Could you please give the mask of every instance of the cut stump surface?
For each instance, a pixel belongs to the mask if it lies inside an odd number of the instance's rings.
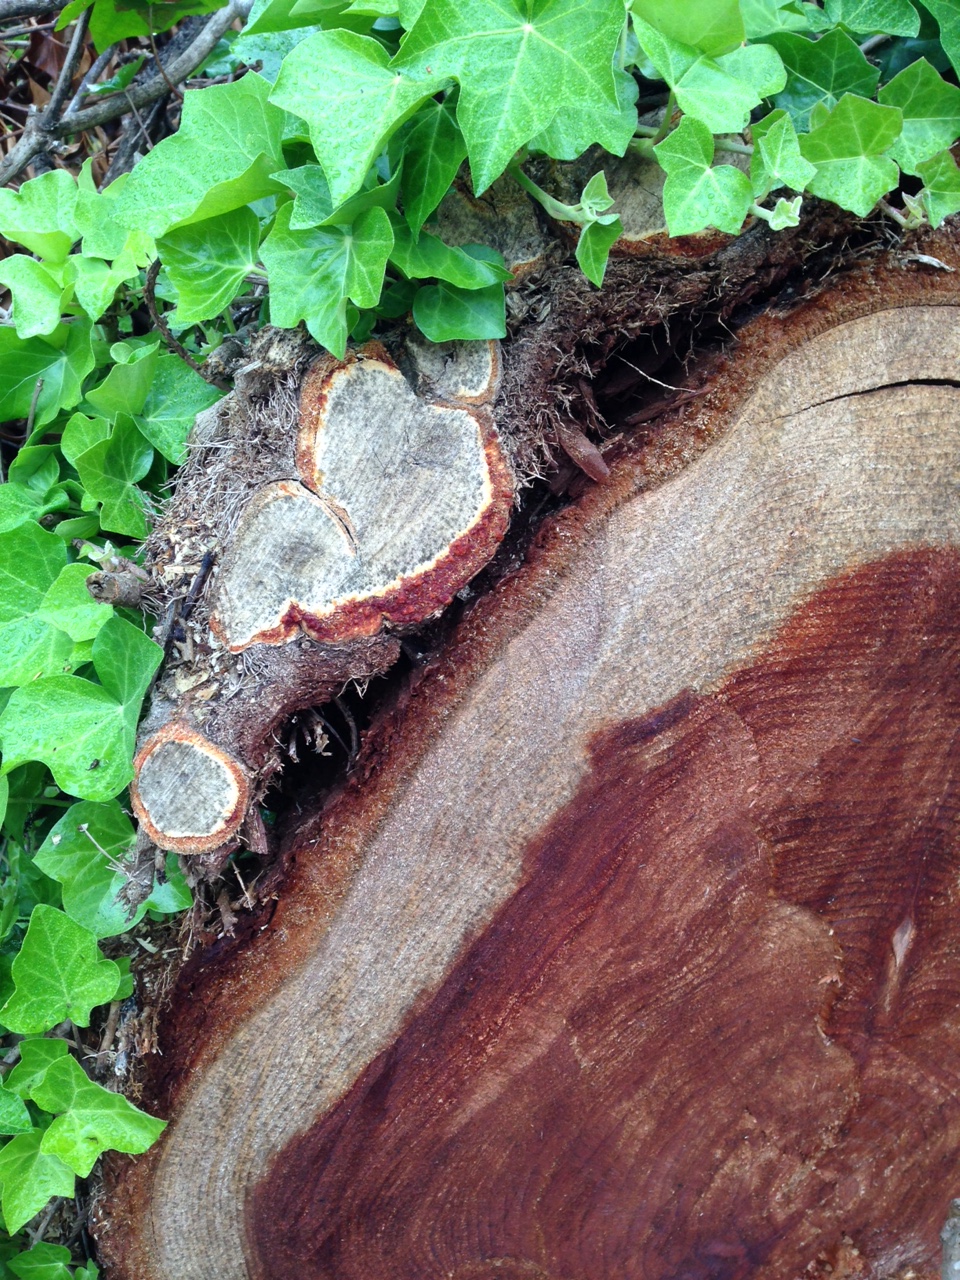
[[[544,528],[524,570],[482,602],[382,736],[377,765],[300,835],[295,871],[273,916],[245,949],[182,974],[155,1095],[173,1116],[159,1148],[114,1174],[111,1229],[103,1243],[116,1280],[646,1280],[938,1275],[938,1231],[960,1186],[960,760],[960,292],[949,277],[891,267],[842,281],[811,305],[754,321],[696,410],[612,466],[611,480]]]

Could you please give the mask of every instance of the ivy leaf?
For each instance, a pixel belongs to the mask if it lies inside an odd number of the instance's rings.
[[[448,281],[459,288],[469,290],[482,288],[508,280],[512,277],[502,264],[502,257],[497,253],[494,262],[474,257],[464,249],[449,246],[436,236],[422,231],[417,240],[406,226],[394,224],[394,243],[389,259],[408,277],[420,279],[434,277]]]
[[[960,11],[955,0],[923,0],[924,6],[936,19],[939,26],[941,43],[955,71],[960,77]]]
[[[198,414],[213,405],[222,395],[221,391],[206,381],[175,354],[160,354],[143,406],[134,419],[141,433],[168,461],[180,466],[186,458],[186,440]]]
[[[29,1132],[33,1127],[31,1119],[23,1100],[15,1093],[0,1084],[0,1135],[14,1135]]]
[[[879,91],[878,98],[882,104],[899,108],[903,114],[903,132],[890,151],[891,156],[906,172],[917,173],[917,166],[953,144],[960,135],[960,89],[945,82],[927,60],[922,58],[909,65]]]
[[[272,231],[261,247],[261,257],[269,273],[271,322],[290,329],[303,320],[312,336],[340,359],[344,355],[348,331],[346,311],[348,297],[359,307],[373,307],[379,299],[387,259],[393,244],[393,233],[387,213],[377,206],[364,212],[352,227],[319,227],[295,232],[288,228],[292,204],[280,208]]]
[[[55,908],[41,903],[34,908],[19,952],[13,962],[14,993],[0,1010],[0,1021],[12,1031],[28,1035],[42,1033],[68,1018],[81,1027],[89,1026],[92,1008],[110,1002],[120,981],[120,972],[115,962],[102,958],[94,934]]]
[[[113,422],[120,413],[137,414],[142,408],[154,374],[158,352],[157,345],[144,346],[130,353],[124,350],[119,343],[110,350],[115,361],[108,375],[98,386],[87,392],[86,400],[106,419]],[[72,460],[76,462],[77,453]]]
[[[427,0],[392,65],[413,74],[456,78],[460,85],[457,118],[467,146],[475,191],[480,195],[504,170],[516,151],[542,132],[558,116],[558,125],[571,113],[582,121],[584,113],[609,113],[618,109],[612,62],[624,22],[623,0],[540,0],[535,6],[522,0]]]
[[[58,1037],[27,1038],[20,1043],[21,1058],[19,1062],[7,1076],[4,1087],[23,1099],[31,1098],[33,1087],[38,1084],[51,1064],[68,1054],[68,1047],[65,1041]]]
[[[778,109],[753,126],[752,133],[755,150],[751,159],[751,179],[755,194],[761,197],[771,190],[785,185],[798,192],[803,190],[816,171],[813,165],[803,157],[792,120],[784,110]]]
[[[502,285],[494,285],[481,289],[465,290],[445,282],[436,285],[423,287],[417,293],[413,303],[413,316],[418,327],[431,342],[438,342],[457,339],[478,339],[501,338],[506,337],[504,292]]]
[[[192,899],[174,858],[170,859],[168,882],[157,887],[132,915],[116,898],[127,879],[117,868],[129,859],[135,840],[134,827],[116,800],[103,804],[80,802],[71,806],[50,831],[34,858],[35,865],[62,886],[64,911],[73,919],[91,929],[99,939],[129,931],[149,909],[170,912],[189,908]]]
[[[34,1129],[30,1133],[16,1136],[0,1150],[0,1185],[2,1189],[2,1211],[7,1231],[13,1234],[43,1208],[51,1197],[60,1196],[69,1197],[73,1195],[75,1180],[73,1172],[56,1157],[41,1152],[42,1130]]]
[[[759,39],[780,31],[817,31],[830,24],[821,9],[809,3],[803,3],[799,0],[741,0],[741,8],[747,40]]]
[[[739,232],[753,199],[751,184],[744,173],[730,165],[712,166],[714,155],[714,140],[709,128],[699,120],[685,116],[676,129],[654,148],[658,160],[667,174],[663,192],[664,209],[670,234],[674,236],[691,234],[710,226],[731,234]]]
[[[561,160],[574,160],[595,142],[612,154],[623,155],[636,129],[637,123],[636,103],[639,91],[636,79],[625,71],[615,68],[614,73],[618,110],[614,113],[606,105],[599,109],[587,99],[573,98],[566,103],[563,111],[557,114],[547,127],[530,140],[529,148]]]
[[[832,24],[842,24],[852,31],[863,34],[878,32],[893,36],[915,37],[920,29],[920,16],[909,0],[825,0],[824,7],[828,18]]]
[[[180,326],[191,325],[217,315],[229,305],[241,290],[246,276],[257,263],[260,227],[256,214],[247,206],[214,218],[174,229],[158,241],[157,248],[171,282],[177,290],[178,300],[173,321]]]
[[[101,685],[75,676],[57,676],[40,679],[15,691],[0,717],[0,746],[4,752],[3,773],[7,773],[26,761],[37,760],[47,764],[60,788],[83,799],[105,801],[116,795],[131,779],[137,720],[142,697],[162,657],[162,650],[133,625],[115,614],[101,629],[93,643],[92,659]]]
[[[149,471],[153,458],[153,449],[128,414],[118,414],[113,430],[108,438],[96,444],[75,459],[75,464],[80,480],[91,500],[101,504],[100,520],[104,529],[143,539],[148,532],[143,493],[136,485]]]
[[[816,105],[822,104],[830,110],[846,92],[872,99],[876,91],[879,75],[878,69],[869,63],[857,44],[844,32],[834,29],[815,41],[787,33],[769,36],[768,43],[779,52],[787,71],[786,87],[774,96],[774,104],[789,113],[798,131],[806,131],[810,126],[810,113]]]
[[[28,416],[38,379],[42,381],[35,417],[37,427],[49,423],[61,409],[74,407],[80,400],[83,379],[95,367],[91,342],[91,326],[89,320],[76,320],[69,325],[63,325],[47,338],[21,339],[12,328],[0,327],[0,422]]]
[[[37,614],[41,620],[66,633],[73,642],[91,641],[114,613],[111,605],[95,601],[85,585],[90,572],[89,566],[76,563],[64,566],[45,594]]]
[[[58,273],[55,266],[52,270],[27,255],[17,254],[0,261],[0,283],[10,288],[13,305],[13,319],[17,334],[22,339],[51,334],[60,323],[61,305],[65,291],[61,278],[62,270]]]
[[[590,222],[583,227],[578,240],[576,251],[577,260],[584,275],[598,288],[602,285],[610,249],[623,233],[622,224],[618,216],[610,220],[599,220]]]
[[[920,195],[923,207],[933,227],[939,227],[945,218],[960,211],[960,170],[950,153],[945,151],[918,166],[918,173],[925,185]]]
[[[0,189],[0,235],[23,245],[33,253],[51,262],[63,262],[77,237],[75,216],[77,201],[77,183],[69,173],[61,169],[53,169],[47,173],[27,181],[15,192],[8,188]]]
[[[390,134],[443,85],[444,76],[415,77],[389,65],[388,54],[376,39],[345,31],[320,32],[299,44],[285,59],[270,101],[307,121],[311,142],[326,176],[334,207],[359,190],[369,169]]]
[[[282,166],[283,113],[268,101],[272,86],[256,73],[248,73],[239,81],[185,92],[180,126],[175,134],[159,143],[133,170],[115,202],[115,218],[124,225],[158,236],[178,225],[201,221],[227,213],[279,189],[269,175]]]
[[[453,181],[466,155],[466,145],[455,118],[455,103],[451,94],[443,102],[429,101],[418,115],[405,139],[403,157],[402,197],[404,215],[413,234],[418,235],[423,223],[437,207]]]
[[[20,1253],[8,1263],[10,1271],[21,1280],[71,1280],[71,1272],[67,1266],[71,1261],[71,1253],[67,1247],[41,1242],[34,1245],[29,1251]]]
[[[799,139],[802,155],[815,165],[817,172],[807,185],[807,190],[863,217],[867,215],[881,197],[898,183],[899,175],[898,166],[883,154],[893,146],[902,131],[902,115],[899,108],[877,104],[847,93],[821,125]]]
[[[107,1090],[90,1079],[75,1058],[69,1056],[60,1059],[50,1067],[32,1094],[33,1100],[44,1110],[58,1115],[43,1135],[41,1149],[44,1154],[58,1157],[79,1176],[86,1177],[101,1154],[108,1149],[134,1154],[145,1152],[156,1140],[167,1124],[138,1109],[121,1095]]]
[[[133,251],[125,248],[112,264],[98,257],[85,256],[81,254],[73,254],[66,260],[64,276],[65,283],[72,285],[78,302],[91,320],[97,321],[108,308],[121,284],[134,279],[138,273],[138,267]]]
[[[778,199],[768,221],[772,230],[777,231],[799,225],[799,215],[802,202],[802,196],[798,195],[790,200],[783,198]]]
[[[47,590],[53,585],[67,561],[67,552],[62,540],[32,521],[0,535],[0,687],[10,687],[28,684],[39,677],[62,673],[68,665],[73,645],[70,636],[41,616]]]
[[[665,36],[692,46],[711,56],[728,52],[743,43],[746,37],[738,0],[688,0],[680,6],[674,0],[632,0],[632,11]]]
[[[689,116],[703,123],[713,133],[739,132],[747,125],[750,112],[765,97],[783,87],[787,77],[775,49],[765,44],[745,47],[716,59],[709,57],[693,46],[665,36],[643,20],[635,17],[634,25],[640,45],[660,75],[675,93],[678,105]]]

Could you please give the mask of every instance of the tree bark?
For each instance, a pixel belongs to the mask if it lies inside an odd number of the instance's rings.
[[[945,233],[846,272],[798,306],[783,296],[740,330],[701,386],[692,374],[680,407],[615,436],[601,452],[608,479],[572,485],[576,498],[543,523],[518,569],[503,574],[371,726],[355,773],[289,828],[281,898],[239,930],[236,944],[196,955],[181,973],[145,1094],[173,1122],[146,1158],[111,1165],[101,1247],[113,1280],[667,1280],[671,1277],[935,1277],[960,1154],[960,857],[956,837],[960,719],[960,291],[955,238]],[[383,632],[315,638],[329,671],[389,659]],[[209,594],[208,617],[225,633],[228,566],[245,560],[245,515]],[[531,367],[522,332],[492,415],[507,430],[515,369]],[[214,747],[241,760],[239,719],[224,710]],[[515,431],[506,448],[521,459],[528,438]],[[300,599],[297,625],[322,613]],[[264,644],[259,620],[237,629]],[[489,460],[493,425],[476,434]],[[704,298],[716,264],[699,269]],[[167,726],[194,714],[182,701]]]

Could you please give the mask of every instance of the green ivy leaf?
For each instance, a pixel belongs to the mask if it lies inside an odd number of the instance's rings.
[[[77,183],[64,169],[54,169],[22,184],[17,192],[7,188],[0,189],[0,235],[23,245],[33,253],[51,262],[63,262],[77,237],[75,216],[77,201]]]
[[[316,164],[309,164],[293,169],[283,170],[274,175],[275,179],[288,187],[295,195],[294,205],[288,224],[292,230],[302,230],[325,223],[332,213],[334,208],[328,183],[321,167]]]
[[[24,1039],[20,1045],[21,1061],[12,1069],[3,1086],[22,1099],[30,1098],[34,1087],[38,1084],[51,1064],[68,1054],[68,1047],[65,1041],[57,1037]]]
[[[869,63],[856,43],[842,31],[834,30],[815,41],[787,33],[770,36],[768,42],[779,52],[787,71],[786,88],[774,95],[774,104],[789,113],[798,131],[806,131],[810,126],[810,113],[820,103],[832,109],[846,92],[872,99],[876,91],[879,75],[878,69]]]
[[[933,227],[939,227],[945,218],[960,211],[960,170],[949,152],[943,152],[918,166],[918,173],[925,185],[920,195],[923,207]]]
[[[751,184],[744,173],[730,165],[712,166],[714,155],[714,140],[709,128],[699,120],[687,116],[654,150],[667,176],[663,191],[664,209],[670,234],[676,236],[694,233],[710,226],[731,234],[739,232],[753,199]]]
[[[110,305],[120,285],[136,278],[138,274],[138,266],[133,251],[125,248],[112,264],[100,258],[74,254],[67,259],[64,272],[65,283],[72,285],[78,302],[91,320],[97,321]]]
[[[761,197],[771,190],[783,186],[802,192],[816,171],[813,165],[803,157],[794,125],[788,114],[779,108],[751,127],[755,150],[751,158],[751,180],[755,194]]]
[[[602,285],[610,249],[623,233],[622,224],[618,216],[609,221],[605,220],[592,221],[584,226],[579,237],[576,250],[577,261],[584,275],[598,288]]]
[[[466,155],[466,145],[455,118],[455,103],[449,95],[444,102],[429,101],[416,117],[404,143],[402,189],[404,215],[413,234],[418,235],[424,222],[435,210],[446,193]]]
[[[852,31],[862,34],[878,32],[893,36],[915,37],[920,29],[920,16],[909,0],[824,0],[825,13],[832,24],[842,24]]]
[[[149,898],[139,905],[133,915],[116,899],[127,878],[116,868],[129,860],[135,841],[133,825],[116,800],[102,804],[80,802],[72,806],[50,831],[34,858],[35,864],[52,879],[62,884],[63,909],[70,917],[93,931],[98,938],[114,936],[132,928],[148,910],[173,912],[189,908],[192,898],[173,857],[169,860],[167,884],[156,885]]]
[[[136,484],[148,473],[153,460],[153,449],[129,414],[118,414],[109,438],[94,445],[76,458],[75,465],[81,481],[92,502],[101,503],[100,520],[103,528],[139,539],[146,538],[149,528],[146,517],[145,496]],[[121,367],[116,365],[113,372],[117,372]]]
[[[68,1056],[60,1059],[50,1067],[32,1094],[34,1101],[45,1110],[58,1115],[43,1135],[41,1149],[44,1154],[58,1157],[79,1176],[86,1177],[101,1154],[108,1149],[134,1154],[146,1151],[156,1140],[167,1124],[138,1109],[121,1095],[110,1091],[90,1080],[76,1059]]]
[[[139,413],[143,406],[154,375],[159,350],[156,345],[142,347],[129,354],[129,358],[115,362],[107,376],[98,386],[87,392],[86,400],[106,419],[113,423],[121,413],[132,414]],[[122,352],[115,349],[111,353],[116,359]],[[72,460],[76,462],[76,453]]]
[[[417,240],[407,226],[394,223],[394,243],[389,260],[409,278],[420,279],[434,277],[448,281],[459,288],[469,290],[483,288],[508,280],[512,277],[503,265],[502,257],[496,253],[494,261],[478,259],[462,248],[448,246],[436,236],[422,231]]]
[[[534,6],[519,0],[427,0],[391,66],[420,76],[455,77],[460,85],[457,118],[467,146],[475,191],[480,194],[501,174],[518,150],[553,122],[572,112],[582,122],[585,113],[609,113],[619,108],[612,64],[625,18],[622,0],[542,0]]]
[[[960,11],[955,0],[923,0],[924,7],[935,17],[940,28],[941,43],[955,71],[960,77]]]
[[[807,190],[863,217],[867,215],[879,199],[897,184],[899,177],[897,165],[883,154],[893,146],[902,131],[902,115],[899,108],[877,104],[847,93],[821,125],[799,139],[803,156],[816,166],[817,173],[807,184]]]
[[[960,135],[960,89],[945,82],[938,73],[925,59],[921,58],[911,64],[880,90],[878,97],[882,104],[899,108],[903,114],[903,132],[890,151],[891,156],[906,172],[917,173],[917,166],[953,144]]]
[[[156,146],[134,169],[115,202],[115,217],[124,225],[158,236],[178,225],[201,221],[227,213],[279,189],[269,175],[282,166],[283,113],[268,101],[272,86],[260,76],[250,72],[238,81],[185,92],[179,131]]]
[[[738,0],[687,0],[682,5],[673,0],[631,0],[631,9],[640,17],[663,35],[694,47],[711,56],[728,52],[742,44],[746,37]]]
[[[45,594],[37,615],[43,621],[65,632],[73,642],[92,641],[113,614],[112,606],[94,600],[85,584],[90,572],[90,566],[76,563],[65,566]]]
[[[390,134],[442,86],[443,76],[415,77],[389,65],[389,55],[375,39],[340,30],[319,33],[300,43],[285,59],[270,100],[308,123],[311,141],[328,183],[332,205],[338,205],[359,190],[368,171]]]
[[[751,109],[786,83],[786,73],[775,50],[766,44],[745,47],[715,59],[707,56],[695,47],[665,36],[641,19],[635,18],[634,24],[640,45],[660,75],[675,93],[678,105],[689,116],[701,122],[713,133],[739,132],[747,125]]]
[[[205,380],[175,354],[159,354],[155,369],[142,409],[133,417],[141,433],[168,461],[180,466],[186,459],[186,441],[197,415],[217,402],[223,393]]]
[[[741,0],[741,9],[747,40],[753,40],[763,38],[771,34],[783,31],[819,31],[830,25],[822,10],[810,3],[803,3],[799,0]]]
[[[21,1280],[71,1280],[72,1274],[67,1265],[72,1261],[70,1251],[67,1247],[41,1242],[34,1245],[29,1251],[21,1253],[8,1263],[11,1272]]]
[[[393,244],[393,233],[387,213],[377,206],[364,212],[352,227],[319,227],[295,232],[288,228],[292,204],[280,208],[272,231],[261,247],[261,257],[269,273],[271,322],[290,329],[303,320],[312,336],[340,359],[345,351],[348,330],[346,312],[348,298],[359,307],[373,307],[379,299],[387,259]]]
[[[84,799],[104,801],[116,795],[130,780],[138,714],[144,693],[162,657],[162,650],[134,626],[115,614],[100,630],[93,644],[92,658],[101,685],[75,676],[57,676],[40,679],[15,691],[0,717],[0,745],[4,754],[4,774],[29,760],[38,760],[48,765],[60,789]]]
[[[174,229],[158,241],[157,247],[168,276],[178,293],[177,309],[171,321],[184,327],[216,316],[228,306],[242,289],[247,275],[257,264],[260,227],[259,220],[248,206],[214,218]]]
[[[21,948],[13,962],[14,993],[0,1010],[0,1021],[12,1031],[28,1035],[42,1033],[68,1018],[81,1027],[88,1027],[92,1009],[112,1000],[120,980],[120,972],[115,962],[102,958],[94,934],[58,910],[45,904],[38,904],[33,910]]]
[[[107,419],[99,417],[92,418],[78,411],[72,415],[63,429],[61,439],[61,451],[69,463],[75,464],[77,458],[96,444],[109,438],[111,425]]]
[[[418,327],[430,341],[439,342],[457,339],[479,339],[502,338],[506,336],[504,291],[502,285],[494,285],[481,289],[465,290],[444,282],[437,285],[422,287],[416,295],[413,304],[413,316]]]
[[[39,677],[59,674],[68,669],[73,643],[69,635],[41,615],[47,591],[52,587],[67,561],[67,551],[61,539],[31,521],[0,535],[0,687],[13,687],[28,684]]]
[[[65,291],[61,277],[63,269],[49,268],[27,255],[17,254],[0,261],[0,284],[6,285],[11,291],[14,323],[17,334],[22,339],[51,334],[60,323],[62,304]]]
[[[13,1234],[43,1208],[52,1196],[73,1196],[75,1180],[73,1172],[56,1157],[43,1153],[40,1148],[43,1132],[36,1128],[30,1133],[16,1136],[0,1150],[0,1184],[2,1191],[0,1202],[7,1231]]]
[[[614,78],[619,110],[613,112],[607,106],[599,107],[588,99],[572,99],[566,103],[562,112],[558,113],[546,128],[532,138],[528,144],[531,151],[540,151],[559,160],[574,160],[595,142],[612,154],[623,155],[636,130],[637,122],[636,103],[639,91],[635,78],[625,71],[614,68]]]
[[[18,1095],[0,1084],[0,1135],[14,1135],[29,1132],[33,1127],[31,1119],[24,1102]]]
[[[769,224],[772,230],[777,231],[799,225],[799,215],[802,202],[802,196],[798,195],[791,199],[781,198],[777,200],[776,204],[769,218]]]
[[[94,367],[90,321],[83,319],[62,326],[47,338],[20,339],[12,328],[0,327],[0,422],[28,416],[38,378],[42,382],[35,418],[37,427],[49,423],[61,409],[74,407],[80,400],[82,381]]]

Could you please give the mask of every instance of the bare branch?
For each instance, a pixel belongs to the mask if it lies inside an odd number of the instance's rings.
[[[169,83],[176,84],[186,80],[209,55],[225,31],[239,18],[246,18],[252,7],[252,0],[230,0],[229,4],[214,14],[191,45],[163,68],[164,74],[157,75],[143,84],[82,110],[68,112],[57,122],[46,112],[29,118],[19,141],[0,164],[0,187],[15,179],[38,153],[51,148],[58,140],[104,124],[128,112],[132,108],[141,108],[152,104],[169,93]]]
[[[72,84],[73,78],[81,57],[91,15],[91,8],[87,8],[80,15],[75,25],[63,67],[43,116],[46,130],[55,124],[58,119]]]
[[[81,107],[84,99],[101,74],[105,71],[116,51],[117,46],[114,44],[100,54],[85,74],[77,91],[67,107],[67,114],[75,112]]]
[[[45,15],[58,12],[65,7],[66,0],[0,0],[0,23],[11,19]]]
[[[168,80],[176,85],[188,78],[212,51],[223,34],[237,18],[246,18],[252,7],[252,0],[232,0],[227,6],[214,14],[193,43],[187,49],[164,68],[166,76],[158,75],[142,85],[131,87],[128,93],[64,117],[58,130],[58,136],[80,132],[108,122],[129,110],[128,102],[138,108],[149,105],[169,92]]]

